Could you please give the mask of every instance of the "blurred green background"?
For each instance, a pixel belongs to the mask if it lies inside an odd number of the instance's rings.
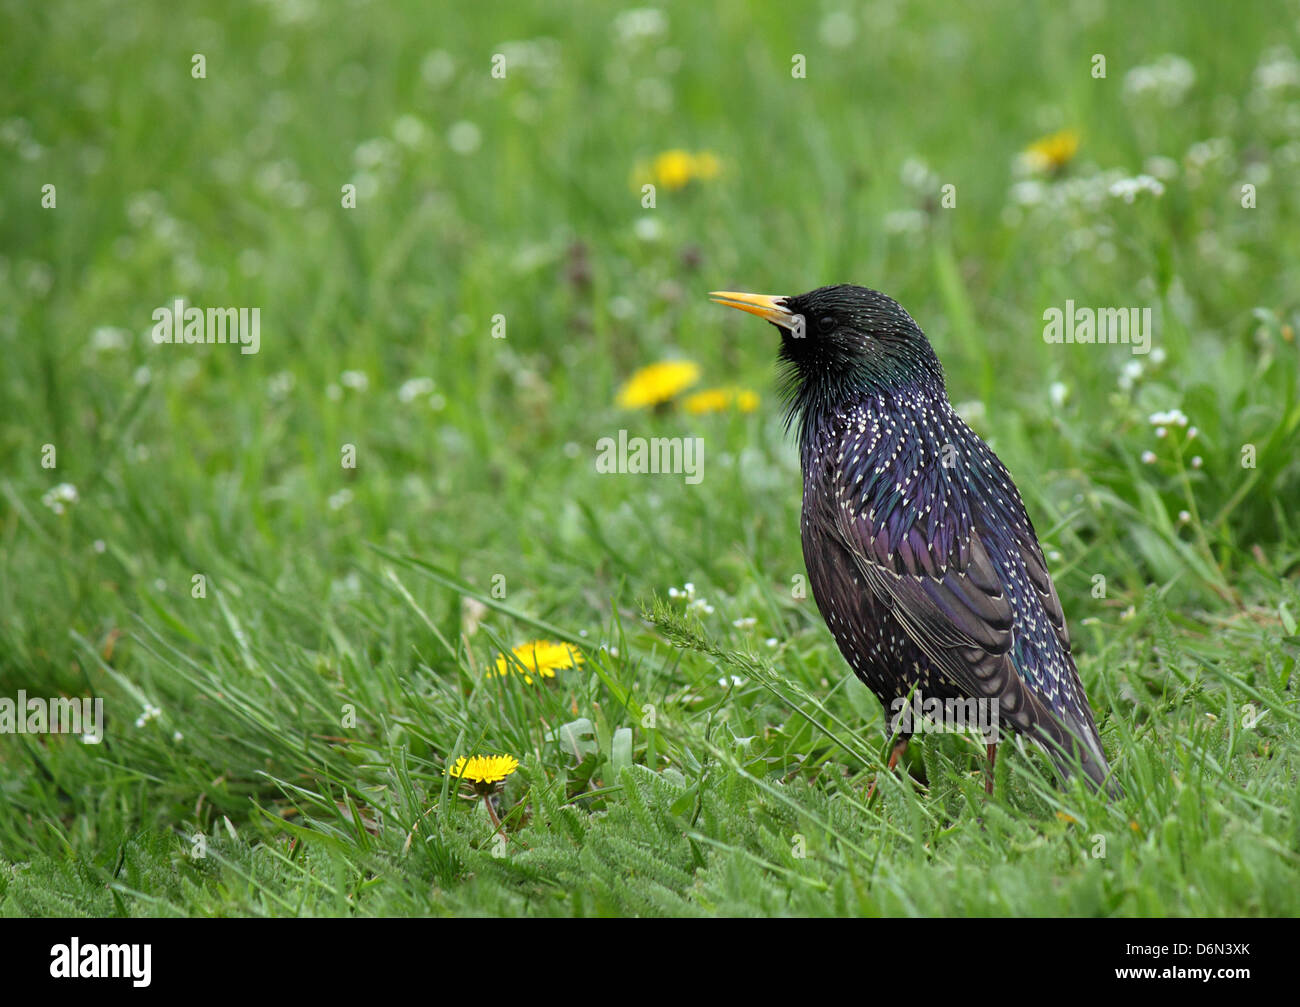
[[[1297,348],[1300,126],[1299,4],[862,4],[472,5],[296,0],[210,4],[0,1],[5,53],[0,85],[0,694],[103,695],[109,736],[99,747],[61,736],[0,736],[0,910],[11,913],[1295,913],[1300,819],[1296,794]],[[793,293],[839,281],[894,295],[927,331],[946,367],[951,398],[1014,473],[1045,546],[1071,624],[1081,672],[1129,797],[1118,807],[1052,785],[1032,758],[1005,769],[987,806],[971,750],[954,738],[926,739],[911,768],[928,793],[895,779],[871,809],[860,804],[885,742],[878,705],[848,674],[809,599],[797,597],[799,472],[773,383],[774,331],[706,301],[714,288]],[[620,409],[618,388],[642,366],[677,357],[699,364],[699,388],[733,385],[758,392],[757,410]],[[180,296],[195,306],[261,307],[261,351],[153,344],[151,312]],[[1043,311],[1076,304],[1153,308],[1155,352],[1045,344]],[[705,478],[597,475],[594,445],[618,433],[705,438]],[[503,856],[481,804],[457,800],[445,765],[473,752],[511,752],[523,763],[500,799],[510,845]],[[483,675],[501,652],[535,639],[571,640],[583,662],[540,684]],[[592,729],[576,750],[557,731],[566,721]],[[679,600],[688,581],[709,607]],[[1124,180],[1151,178],[1129,203]]]

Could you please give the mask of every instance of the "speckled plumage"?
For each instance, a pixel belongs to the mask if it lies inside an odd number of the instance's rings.
[[[763,314],[782,330],[781,358],[787,366],[790,418],[798,427],[803,475],[802,544],[814,597],[847,662],[886,707],[916,688],[927,697],[997,701],[1000,725],[1039,740],[1066,776],[1081,766],[1089,781],[1115,792],[1090,707],[1074,666],[1065,618],[1034,530],[1012,479],[996,455],[950,406],[939,360],[919,327],[892,298],[860,287],[836,286],[771,301],[778,307]]]

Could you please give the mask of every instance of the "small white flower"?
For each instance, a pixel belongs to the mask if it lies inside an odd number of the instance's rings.
[[[56,485],[42,496],[42,503],[57,515],[62,515],[68,506],[77,503],[79,499],[78,491],[73,484],[64,482]]]
[[[744,617],[733,620],[733,627],[741,629],[752,629],[756,624],[756,618],[752,617]]]
[[[1186,510],[1181,510],[1178,515],[1178,524],[1187,524],[1191,519],[1191,514]]]
[[[343,488],[329,497],[327,502],[330,509],[336,511],[341,509],[351,502],[353,495],[351,490],[347,488]]]
[[[1169,54],[1161,57],[1153,64],[1136,66],[1126,74],[1123,85],[1125,97],[1139,99],[1151,96],[1165,106],[1177,105],[1196,81],[1195,69],[1189,61],[1177,55]]]
[[[613,22],[614,31],[621,43],[632,44],[645,39],[653,38],[665,35],[668,29],[668,19],[664,12],[656,8],[645,7],[626,10],[617,15]]]
[[[418,397],[430,395],[434,390],[435,384],[432,378],[426,377],[417,377],[406,380],[399,388],[398,393],[399,400],[404,403],[410,403]]]
[[[358,370],[346,370],[340,375],[339,382],[343,387],[363,392],[367,390],[369,386],[369,379],[365,372]]]
[[[1143,452],[1141,456],[1141,461],[1145,464],[1155,464],[1157,457],[1154,452],[1148,450]]]
[[[1201,456],[1194,456],[1191,460],[1191,464],[1194,469],[1200,469],[1203,464],[1203,460]]]
[[[1133,203],[1139,194],[1147,191],[1157,198],[1164,194],[1164,184],[1149,174],[1141,174],[1135,177],[1119,179],[1110,185],[1109,190],[1110,195],[1122,199],[1127,203]]]
[[[1162,439],[1167,436],[1167,430],[1164,426],[1156,428],[1155,433],[1156,437]]]
[[[453,124],[448,131],[448,144],[453,152],[464,156],[468,156],[476,151],[481,144],[481,131],[477,125],[470,121],[462,120]]]
[[[643,215],[637,219],[634,229],[637,238],[643,241],[650,242],[658,240],[662,233],[662,228],[658,218],[651,215]]]
[[[844,48],[852,44],[857,34],[857,22],[849,12],[842,10],[830,12],[823,17],[819,27],[819,33],[824,44],[833,48]]]
[[[924,229],[926,218],[922,211],[911,209],[892,211],[886,214],[882,222],[885,232],[889,234],[906,234],[919,232]]]
[[[107,326],[101,326],[93,330],[91,334],[91,348],[97,352],[112,350],[119,350],[125,348],[128,342],[128,333],[124,329]]]
[[[1051,384],[1049,390],[1049,397],[1053,407],[1058,409],[1062,407],[1068,398],[1069,390],[1067,386],[1063,383],[1058,381]]]
[[[288,370],[279,372],[270,377],[267,382],[268,395],[274,400],[282,400],[292,391],[296,384],[296,377],[294,373]]]
[[[406,114],[398,118],[394,124],[393,131],[398,143],[409,148],[419,146],[425,135],[425,127],[422,121],[414,115]]]

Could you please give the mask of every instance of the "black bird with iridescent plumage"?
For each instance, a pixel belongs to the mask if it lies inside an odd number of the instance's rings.
[[[1071,653],[1065,617],[1030,519],[1005,466],[949,404],[941,364],[920,327],[896,301],[874,290],[840,284],[789,297],[715,291],[713,300],[765,318],[782,332],[780,356],[787,370],[790,421],[797,424],[803,473],[802,546],[814,597],[845,659],[890,713],[920,696],[941,701],[979,700],[996,706],[997,724],[1040,742],[1066,777],[1080,770],[1092,784],[1118,794]],[[889,760],[891,770],[906,747],[911,732],[902,730]]]

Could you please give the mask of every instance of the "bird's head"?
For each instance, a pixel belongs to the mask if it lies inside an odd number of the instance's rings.
[[[786,364],[792,417],[806,417],[810,409],[841,407],[866,394],[911,395],[944,394],[943,370],[926,336],[908,313],[893,299],[877,291],[852,285],[825,286],[796,296],[763,295],[721,291],[710,294],[713,301],[757,315],[775,325],[783,334],[779,356]]]

